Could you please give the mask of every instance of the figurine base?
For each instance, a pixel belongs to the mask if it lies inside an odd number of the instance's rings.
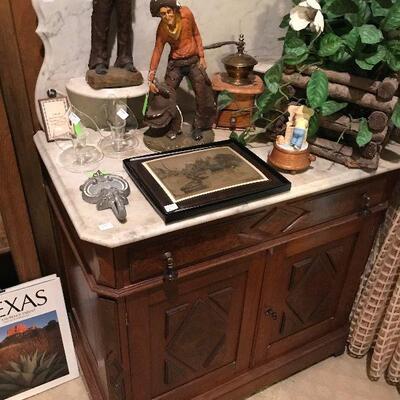
[[[138,71],[134,72],[128,71],[122,68],[110,67],[107,73],[103,75],[97,74],[95,70],[88,70],[86,74],[86,80],[90,87],[97,90],[107,88],[118,88],[134,86],[139,86],[143,84],[143,78],[142,74]]]
[[[155,151],[167,151],[189,147],[204,144],[213,143],[215,136],[213,130],[208,130],[203,132],[203,139],[197,141],[192,138],[191,133],[192,129],[190,125],[184,122],[182,130],[182,133],[178,135],[175,139],[170,139],[164,134],[160,135],[159,131],[149,128],[144,134],[144,143],[150,150]]]
[[[315,157],[311,155],[307,147],[302,150],[288,150],[274,143],[274,147],[268,157],[268,163],[274,167],[284,171],[295,173],[304,171],[310,167],[311,162],[315,160]]]

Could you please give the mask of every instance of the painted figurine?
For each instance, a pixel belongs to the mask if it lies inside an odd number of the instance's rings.
[[[285,136],[278,136],[277,143],[283,145],[285,144],[290,146],[295,150],[301,150],[306,141],[308,132],[309,122],[311,118],[314,114],[313,110],[305,106],[296,106],[292,105],[288,107],[289,117],[289,122],[288,120]]]
[[[109,65],[109,53],[108,44],[112,10],[116,8],[118,22],[117,45],[117,58],[114,66],[120,68],[126,69],[127,71],[136,72],[133,62],[132,49],[133,51],[132,39],[133,35],[132,30],[132,0],[93,0],[92,29],[91,56],[90,54],[89,68],[95,70],[97,74],[103,75],[107,73]]]
[[[192,136],[193,140],[201,140],[203,136],[202,132],[211,129],[216,115],[216,109],[212,87],[206,72],[207,65],[205,61],[203,43],[194,16],[188,7],[181,6],[177,0],[150,0],[150,10],[153,17],[160,17],[161,20],[157,30],[156,41],[151,61],[149,75],[149,88],[154,94],[158,91],[155,81],[156,72],[166,43],[170,45],[171,49],[165,80],[167,85],[176,90],[184,77],[188,77],[196,96],[196,112]]]

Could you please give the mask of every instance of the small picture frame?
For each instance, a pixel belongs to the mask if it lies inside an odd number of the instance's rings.
[[[235,142],[230,140],[133,158],[124,160],[124,167],[135,183],[166,223],[173,222],[234,205],[290,190],[291,185],[289,181],[246,148],[239,145]]]
[[[67,114],[69,107],[68,99],[64,96],[58,96],[58,97],[39,100],[39,105],[43,121],[43,125],[47,138],[49,142],[56,140],[65,140],[70,139],[70,127]]]

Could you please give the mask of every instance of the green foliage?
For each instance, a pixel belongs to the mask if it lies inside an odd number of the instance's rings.
[[[391,120],[396,127],[399,128],[400,128],[400,100],[396,105],[394,111],[392,115]]]
[[[327,100],[321,107],[321,115],[324,116],[329,116],[347,107],[348,103],[341,103],[331,100]]]
[[[387,32],[395,30],[399,28],[400,28],[400,1],[396,0],[389,10],[387,15],[385,19],[383,20],[382,25],[382,29]]]
[[[264,76],[264,81],[268,90],[274,94],[278,92],[282,78],[283,68],[283,64],[282,60],[281,60],[276,63],[275,63],[273,67],[268,70]]]
[[[309,126],[308,130],[307,139],[311,139],[316,138],[319,127],[319,118],[317,114],[314,114],[311,118],[309,122]]]
[[[307,96],[308,104],[314,109],[321,107],[326,101],[328,97],[328,86],[329,82],[325,72],[316,69],[313,73],[307,86]]]
[[[343,39],[331,32],[327,34],[321,39],[320,43],[320,47],[318,53],[321,57],[325,57],[330,56],[334,54],[342,47],[343,43]]]
[[[226,90],[224,90],[219,93],[217,101],[217,109],[218,111],[222,111],[224,109],[230,104],[232,103],[234,99],[233,94]]]
[[[47,355],[46,352],[40,353],[37,351],[31,355],[21,355],[18,362],[9,362],[9,369],[3,370],[0,374],[0,393],[5,394],[6,398],[43,384],[50,381],[65,375],[68,373],[68,368],[64,357],[60,357],[56,353]]]
[[[380,43],[383,39],[383,35],[382,31],[377,28],[374,25],[366,24],[364,25],[363,25],[359,28],[359,32],[361,40],[362,43],[367,44],[375,44]]]
[[[361,118],[360,123],[359,131],[356,138],[356,141],[359,147],[363,147],[364,146],[370,142],[372,138],[372,133],[369,129],[367,120],[365,118]]]
[[[234,141],[243,146],[246,146],[247,142],[248,144],[254,136],[248,131],[250,130],[246,130],[238,134],[236,131],[232,131],[230,135],[230,139],[234,140]]]

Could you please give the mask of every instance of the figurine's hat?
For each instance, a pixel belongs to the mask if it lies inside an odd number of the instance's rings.
[[[167,126],[176,115],[177,110],[176,105],[176,93],[174,89],[170,87],[165,84],[158,84],[159,93],[152,95],[154,96],[150,99],[149,106],[144,118],[144,122],[151,128],[163,128]]]
[[[150,11],[152,16],[154,17],[158,17],[159,15],[159,11],[161,7],[169,7],[175,9],[179,9],[181,6],[178,0],[151,0],[150,3]]]

